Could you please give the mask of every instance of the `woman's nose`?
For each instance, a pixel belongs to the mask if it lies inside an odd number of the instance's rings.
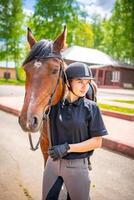
[[[82,87],[85,88],[88,86],[86,83],[83,83]]]

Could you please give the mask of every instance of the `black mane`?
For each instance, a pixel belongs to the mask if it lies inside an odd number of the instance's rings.
[[[51,56],[53,53],[53,41],[49,40],[46,40],[44,39],[38,42],[39,43],[34,44],[30,52],[26,58],[23,62],[23,66],[24,65],[32,60],[36,59],[39,60],[37,59],[42,59],[48,57],[53,57]]]

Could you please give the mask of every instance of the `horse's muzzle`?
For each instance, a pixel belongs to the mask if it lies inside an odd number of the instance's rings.
[[[28,121],[23,120],[21,117],[22,116],[19,116],[18,121],[22,129],[27,132],[37,132],[39,130],[41,122],[40,118],[37,116],[31,116]]]

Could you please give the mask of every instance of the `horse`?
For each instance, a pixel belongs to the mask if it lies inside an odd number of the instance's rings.
[[[63,96],[67,82],[67,78],[65,72],[67,66],[62,58],[61,53],[64,48],[66,48],[66,43],[67,29],[65,25],[63,32],[53,41],[44,39],[37,42],[30,29],[28,27],[27,36],[27,40],[29,44],[31,50],[26,58],[23,63],[23,68],[26,74],[25,90],[25,94],[23,106],[19,118],[19,123],[22,129],[26,132],[35,132],[40,131],[40,144],[41,150],[43,154],[44,160],[46,163],[48,156],[48,150],[50,143],[50,139],[48,133],[48,129],[47,122],[44,118],[44,113],[48,113],[51,106],[57,104]],[[96,85],[94,81],[92,81],[90,86],[92,91],[93,95],[87,94],[87,98],[95,98],[97,89]]]

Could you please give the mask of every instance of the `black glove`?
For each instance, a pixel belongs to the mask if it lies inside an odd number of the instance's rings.
[[[69,153],[67,152],[70,148],[68,144],[69,143],[67,143],[63,144],[54,146],[51,148],[50,148],[48,152],[51,158],[53,158],[53,160],[56,160],[61,158],[67,155]]]

